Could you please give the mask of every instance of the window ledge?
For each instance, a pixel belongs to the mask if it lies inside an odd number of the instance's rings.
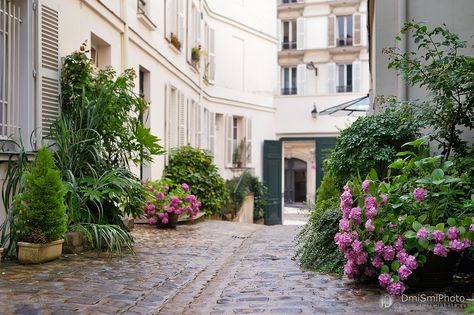
[[[157,29],[157,27],[146,14],[142,13],[137,13],[137,17],[148,29],[153,30]]]
[[[168,42],[168,45],[171,49],[172,50],[177,54],[181,54],[181,50],[177,49],[173,44],[170,43],[172,42]]]

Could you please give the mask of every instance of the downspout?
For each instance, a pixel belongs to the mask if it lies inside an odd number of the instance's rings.
[[[400,30],[404,27],[407,20],[407,0],[398,0],[398,29]],[[406,81],[402,75],[397,75],[397,86],[398,88],[397,93],[398,97],[398,101],[407,101],[408,94]],[[401,40],[397,41],[399,50],[400,48],[400,53],[405,54],[408,50],[408,34],[405,34],[405,36],[402,36]]]
[[[121,14],[121,18],[124,24],[123,25],[122,41],[121,62],[121,71],[124,72],[126,68],[127,70],[128,64],[128,59],[129,37],[129,30],[127,12],[127,0],[121,0],[121,5],[120,10]]]

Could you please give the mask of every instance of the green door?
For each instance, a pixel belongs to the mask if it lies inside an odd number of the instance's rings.
[[[265,209],[264,220],[265,225],[271,225],[282,224],[282,193],[281,195],[282,187],[282,145],[280,141],[265,140],[264,144],[263,179],[264,183],[268,189],[268,202]]]
[[[324,176],[324,161],[331,153],[335,146],[336,142],[336,138],[316,138],[316,148],[315,152],[316,156],[316,186],[318,189]]]

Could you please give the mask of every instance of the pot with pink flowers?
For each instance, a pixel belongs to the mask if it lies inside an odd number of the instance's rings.
[[[192,221],[199,212],[201,203],[195,195],[191,194],[189,186],[185,183],[177,185],[167,180],[154,181],[142,181],[142,183],[147,189],[149,193],[148,198],[143,205],[144,214],[151,225],[156,225],[160,228],[171,229],[175,229],[178,221],[181,216],[185,217]]]

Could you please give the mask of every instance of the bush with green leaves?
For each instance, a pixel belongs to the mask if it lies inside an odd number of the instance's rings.
[[[340,189],[336,183],[336,178],[332,172],[326,172],[316,193],[316,209],[326,209],[336,207],[339,201]]]
[[[56,167],[52,153],[45,148],[41,148],[38,152],[35,161],[29,167],[24,176],[24,185],[23,192],[16,197],[15,204],[15,224],[20,241],[39,243],[46,243],[62,239],[67,230],[66,226],[67,220],[64,199],[65,190],[59,171]]]
[[[375,169],[382,178],[387,175],[387,167],[395,159],[395,155],[400,149],[403,144],[419,137],[419,122],[417,121],[413,111],[407,104],[396,108],[392,107],[388,108],[385,112],[379,115],[360,117],[349,127],[343,130],[337,140],[336,145],[330,157],[329,170],[335,176],[337,185],[341,187],[354,176],[360,175],[364,176],[369,173],[371,169]]]
[[[228,192],[225,186],[224,180],[220,175],[218,169],[214,163],[212,155],[208,152],[198,148],[194,148],[188,145],[171,151],[169,157],[169,161],[163,172],[163,177],[171,180],[176,183],[187,183],[191,189],[191,193],[195,195],[202,202],[201,211],[209,215],[218,214],[228,197]]]

